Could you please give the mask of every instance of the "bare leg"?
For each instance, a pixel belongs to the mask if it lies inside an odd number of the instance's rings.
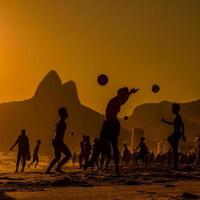
[[[18,170],[20,162],[22,156],[20,152],[18,152],[16,164],[16,171],[14,172],[18,173]]]
[[[109,148],[106,153],[107,161],[106,160],[106,165],[105,169],[108,170],[109,165],[111,158],[111,148]]]
[[[85,158],[85,166],[89,161],[89,155],[90,154],[86,153]]]
[[[56,158],[52,160],[46,172],[47,174],[50,173],[51,170],[54,166],[60,159],[60,157],[56,157]]]
[[[97,160],[98,160],[100,153],[102,153],[104,143],[104,139],[100,139],[98,145],[97,143],[97,147],[95,151],[94,151],[90,160],[87,164],[86,162],[85,169],[89,168],[87,167],[92,167]]]
[[[61,169],[64,164],[68,162],[71,157],[71,155],[66,155],[60,162],[59,164],[58,162],[58,165],[56,169],[57,171]]]
[[[35,166],[35,168],[38,166],[39,160],[37,160]]]
[[[101,171],[103,171],[103,167],[105,158],[105,153],[103,151],[101,154],[100,167]]]
[[[97,159],[96,163],[96,167],[97,165],[98,171],[100,169],[99,162]]]
[[[83,157],[83,153],[81,152],[79,156],[79,163],[81,169],[82,167],[82,163]]]
[[[62,170],[61,169],[64,164],[69,161],[69,160],[72,156],[71,152],[70,151],[67,146],[63,144],[61,151],[62,152],[65,154],[65,157],[59,162],[57,168],[56,166],[56,171],[61,172],[62,174]]]
[[[118,175],[119,171],[119,153],[118,146],[118,142],[117,137],[113,142],[112,140],[112,144],[114,156],[115,162],[115,170]]]
[[[26,155],[23,155],[22,162],[22,168],[21,172],[25,172],[24,171],[26,164]]]
[[[33,160],[28,166],[29,169],[31,166],[35,161]]]
[[[51,170],[58,161],[60,160],[61,156],[61,149],[57,147],[54,147],[55,155],[55,157],[51,162],[46,172],[46,174],[48,174],[52,171]]]
[[[176,144],[174,144],[173,152],[174,156],[174,170],[177,170],[178,168],[178,143]]]

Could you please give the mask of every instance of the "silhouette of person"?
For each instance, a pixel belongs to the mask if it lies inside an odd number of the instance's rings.
[[[68,118],[68,113],[66,109],[66,108],[63,107],[58,110],[58,111],[60,118],[59,122],[56,125],[56,131],[55,129],[56,135],[52,142],[54,148],[55,156],[55,157],[51,162],[46,172],[48,174],[50,173],[53,166],[57,163],[59,163],[58,164],[55,170],[60,173],[64,173],[61,168],[62,168],[63,165],[70,159],[72,155],[69,149],[64,143],[64,139],[66,128],[67,128],[65,120]],[[61,157],[61,153],[62,153],[66,156],[59,162],[59,161]]]
[[[169,148],[168,153],[167,157],[168,155],[167,159],[168,163],[168,168],[172,167],[171,166],[171,162],[172,152],[171,148]]]
[[[92,166],[95,161],[97,160],[99,155],[102,151],[104,147],[103,143],[104,144],[107,140],[108,141],[112,144],[113,154],[114,152],[115,167],[115,171],[117,175],[119,172],[119,156],[118,143],[118,139],[120,132],[120,123],[117,116],[121,109],[121,106],[125,104],[129,98],[131,94],[133,94],[137,92],[139,90],[134,88],[129,91],[130,90],[126,87],[122,87],[124,88],[120,88],[117,92],[117,95],[109,101],[109,102],[106,109],[106,119],[103,123],[102,128],[100,133],[99,142],[98,148],[96,152],[93,156],[88,164],[86,164],[85,168],[86,170],[88,166]]]
[[[82,162],[84,159],[84,164],[88,163],[92,148],[92,146],[90,142],[90,137],[86,135],[82,137],[84,138],[83,139],[81,143],[80,142],[81,147],[80,160],[79,158],[80,162],[79,160],[80,164],[80,168],[82,168],[83,164],[82,166]]]
[[[181,109],[180,105],[176,103],[172,104],[172,112],[175,116],[175,118],[173,122],[170,122],[164,119],[162,119],[162,123],[163,122],[166,124],[170,125],[174,127],[173,133],[168,137],[168,141],[172,148],[173,154],[174,165],[174,169],[177,170],[178,168],[178,153],[179,141],[181,138],[182,136],[183,140],[183,141],[187,141],[186,140],[184,132],[184,123],[180,114],[179,114]]]
[[[154,164],[155,156],[153,150],[150,154],[150,164],[153,165]]]
[[[112,149],[111,148],[111,144],[108,140],[104,140],[106,141],[102,142],[102,147],[103,145],[101,152],[101,158],[100,163],[101,171],[103,171],[103,166],[105,161],[105,157],[107,159],[105,167],[105,170],[108,170],[109,164],[111,160],[112,155],[111,154]]]
[[[81,151],[79,157],[79,164],[81,169],[83,165],[82,163],[85,157],[86,151],[86,147],[85,142],[86,144],[86,137],[88,136],[84,135],[83,136],[82,140],[80,144]]]
[[[125,163],[125,165],[128,165],[129,161],[129,150],[126,143],[125,145],[124,143],[124,149],[122,157],[122,164]]]
[[[98,137],[94,138],[94,140],[92,146],[92,157],[94,153],[95,154],[96,153],[99,141],[99,138]],[[93,170],[95,163],[99,171],[99,158],[98,158],[92,167],[92,171]]]
[[[18,151],[16,165],[16,171],[14,172],[18,173],[18,170],[20,162],[22,163],[22,168],[21,172],[25,172],[24,171],[26,164],[26,160],[28,156],[29,158],[30,153],[29,148],[29,139],[27,135],[26,134],[26,130],[24,129],[21,130],[21,135],[18,137],[16,141],[10,149],[12,151],[15,146],[18,145]]]
[[[41,141],[39,140],[37,140],[36,143],[36,145],[34,149],[33,158],[32,162],[28,165],[29,169],[31,165],[35,163],[35,168],[36,168],[39,162],[39,154],[38,156],[40,145],[41,145]]]
[[[140,149],[139,150],[139,154],[138,155],[139,160],[143,160],[141,161],[145,162],[143,161],[147,162],[148,150],[148,148],[145,142],[145,138],[143,137],[141,137],[140,142],[137,147],[136,150]]]
[[[77,153],[75,151],[72,156],[72,161],[73,167],[75,167],[75,163],[77,163],[78,157]]]
[[[92,146],[90,142],[90,137],[88,136],[86,136],[85,147],[85,153],[84,160],[85,158],[85,163],[88,163],[92,148]]]

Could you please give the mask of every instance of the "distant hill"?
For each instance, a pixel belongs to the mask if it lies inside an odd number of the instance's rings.
[[[169,121],[173,121],[174,116],[171,113],[171,102],[164,101],[160,103],[150,103],[138,106],[134,111],[127,121],[122,120],[122,126],[130,130],[133,126],[134,127],[144,128],[145,133],[145,137],[150,141],[156,143],[163,140],[165,141],[169,134],[172,133],[173,128],[162,123],[161,122],[161,118],[165,118],[169,120]],[[191,102],[180,104],[182,109],[181,110],[181,114],[185,124],[185,131],[187,139],[187,142],[183,145],[186,147],[192,146],[194,143],[194,139],[199,133],[200,135],[200,100],[199,100]]]
[[[23,101],[6,103],[0,104],[0,150],[4,151],[8,150],[11,144],[14,143],[22,127],[26,129],[30,138],[32,149],[33,149],[36,139],[42,139],[42,151],[45,153],[49,153],[52,149],[51,142],[54,132],[55,125],[58,120],[57,109],[62,106],[67,107],[69,113],[68,128],[65,140],[72,150],[73,151],[79,151],[79,144],[83,134],[87,134],[91,136],[91,139],[99,135],[99,133],[104,116],[89,108],[81,104],[78,95],[76,86],[74,82],[70,81],[63,84],[55,71],[50,71],[39,85],[33,97],[27,100]],[[130,137],[130,133],[126,130],[122,130],[121,135],[121,144],[125,139]],[[69,133],[74,132],[73,136]]]
[[[27,129],[31,144],[32,149],[33,149],[36,139],[42,139],[42,153],[48,153],[52,152],[51,140],[54,135],[54,131],[55,125],[58,120],[57,109],[62,106],[67,107],[69,113],[68,126],[68,130],[65,139],[72,151],[79,151],[79,144],[83,134],[87,134],[91,136],[91,140],[99,134],[104,117],[103,115],[81,104],[78,95],[76,85],[72,80],[63,84],[55,71],[50,71],[40,83],[33,97],[27,100],[0,104],[0,151],[5,151],[9,150],[10,145],[15,141],[20,132],[20,129],[24,128]],[[172,131],[172,127],[169,127],[160,122],[163,117],[170,120],[173,120],[173,116],[171,113],[171,102],[164,101],[160,103],[151,103],[138,106],[128,120],[121,119],[122,127],[120,139],[120,145],[127,141],[130,145],[130,132],[132,128],[144,128],[146,139],[151,148],[155,149],[157,142],[162,140],[165,141],[167,137]],[[185,147],[190,147],[194,144],[193,140],[200,132],[200,100],[192,102],[181,104],[182,109],[181,113],[185,122],[187,141]],[[73,136],[69,133],[74,132]]]

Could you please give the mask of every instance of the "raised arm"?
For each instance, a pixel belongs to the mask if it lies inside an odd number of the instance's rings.
[[[172,125],[173,127],[174,123],[166,120],[162,118],[161,121],[166,124],[171,125]]]
[[[135,149],[136,152],[140,147],[139,144]]]
[[[134,89],[131,89],[129,93],[125,96],[122,102],[122,104],[125,104],[128,100],[131,94],[137,93],[136,92],[140,89],[136,88],[132,88]]]

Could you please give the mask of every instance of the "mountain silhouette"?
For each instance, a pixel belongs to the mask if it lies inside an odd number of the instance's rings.
[[[55,124],[59,120],[57,113],[58,108],[63,106],[66,107],[69,113],[68,128],[65,139],[67,143],[72,151],[79,151],[79,147],[80,141],[84,133],[90,136],[92,141],[94,137],[99,135],[104,116],[89,108],[81,104],[78,94],[75,82],[70,81],[63,84],[59,76],[55,71],[50,71],[40,83],[33,97],[27,100],[23,101],[4,103],[0,104],[0,135],[1,139],[0,146],[0,150],[3,151],[8,150],[10,145],[14,142],[19,134],[21,129],[25,128],[30,138],[32,149],[37,139],[41,139],[42,143],[41,147],[43,153],[50,153],[52,149],[51,142],[54,135]],[[124,140],[130,137],[130,133],[126,130],[123,129],[121,133],[121,145],[124,141]],[[70,135],[72,131],[75,135]]]
[[[63,84],[58,74],[54,71],[50,71],[39,84],[33,97],[24,101],[18,101],[0,104],[0,151],[8,151],[9,147],[16,139],[19,134],[21,129],[25,128],[30,138],[31,147],[33,148],[36,140],[41,138],[42,144],[41,148],[43,153],[48,153],[52,152],[51,142],[54,135],[55,125],[59,118],[57,114],[58,108],[63,106],[67,108],[69,113],[68,128],[65,139],[71,150],[79,152],[80,140],[85,133],[91,136],[91,140],[99,134],[104,117],[105,116],[81,104],[78,94],[75,82],[71,81],[64,83]],[[145,137],[151,148],[155,150],[157,142],[162,141],[166,141],[167,136],[172,132],[172,128],[165,125],[160,121],[163,117],[172,121],[174,116],[171,113],[171,102],[164,101],[159,103],[149,103],[136,107],[131,116],[126,120],[121,119],[122,128],[120,136],[120,146],[125,142],[130,143],[130,131],[134,128],[143,128],[145,132]],[[194,143],[194,139],[200,132],[200,100],[181,104],[182,109],[181,114],[185,123],[187,142],[185,148],[191,147]],[[72,131],[75,135],[70,135]]]
[[[152,148],[156,149],[156,143],[160,141],[166,141],[168,135],[172,133],[173,127],[167,126],[161,122],[161,118],[164,118],[170,121],[173,121],[174,117],[171,113],[171,106],[172,102],[163,101],[159,103],[150,103],[138,106],[134,111],[127,121],[122,121],[122,126],[127,129],[130,129],[134,127],[143,128],[145,133],[145,138],[155,144]],[[186,103],[181,103],[181,114],[185,124],[185,133],[187,138],[187,142],[182,146],[185,148],[191,148],[194,144],[194,138],[200,134],[200,100]]]

